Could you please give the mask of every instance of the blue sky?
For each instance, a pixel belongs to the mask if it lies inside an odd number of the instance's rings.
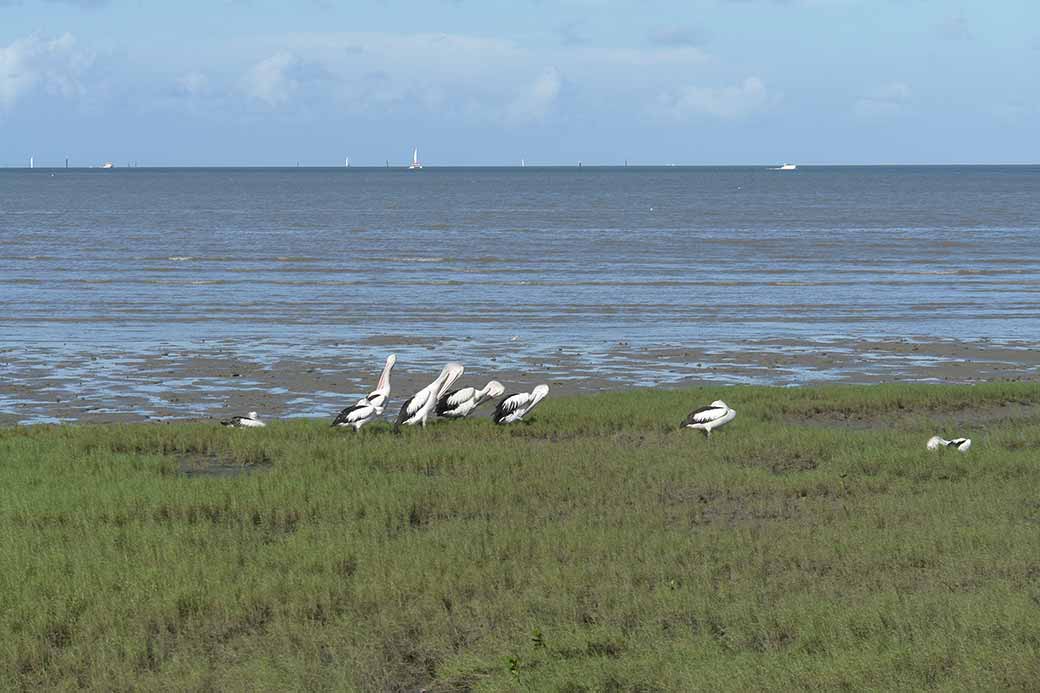
[[[1040,3],[1024,0],[958,2],[947,0],[438,0],[414,1],[274,0],[0,0],[0,165],[21,165],[33,154],[40,163],[139,162],[143,165],[339,165],[347,155],[356,165],[406,162],[414,143],[430,165],[543,163],[664,164],[1040,162]]]

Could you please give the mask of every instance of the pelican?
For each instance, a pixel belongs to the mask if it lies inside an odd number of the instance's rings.
[[[957,438],[950,440],[943,439],[939,436],[934,436],[927,441],[927,450],[935,450],[941,447],[953,448],[962,453],[966,453],[970,449],[972,442],[970,438]]]
[[[456,419],[466,418],[475,409],[489,399],[493,399],[503,394],[504,388],[500,382],[492,380],[487,383],[484,388],[479,390],[473,387],[467,387],[447,392],[440,397],[436,406],[436,414],[441,417]]]
[[[699,408],[691,412],[682,424],[685,428],[703,430],[706,436],[710,436],[711,431],[724,425],[735,418],[736,412],[721,400],[716,400],[707,406]]]
[[[390,393],[390,378],[391,372],[396,362],[396,355],[392,354],[387,357],[384,368],[378,381],[376,389],[361,399],[355,404],[342,410],[333,421],[332,426],[337,427],[353,426],[356,432],[366,423],[382,416]]]
[[[520,421],[541,401],[548,395],[549,387],[543,384],[537,386],[529,393],[517,393],[508,395],[500,401],[492,417],[496,424],[508,424]]]
[[[425,427],[427,419],[435,409],[439,400],[447,390],[464,373],[464,367],[457,363],[447,363],[436,380],[404,402],[394,426],[420,424]]]
[[[258,412],[252,411],[246,416],[233,416],[220,422],[222,426],[231,427],[263,427],[266,425],[258,419]]]

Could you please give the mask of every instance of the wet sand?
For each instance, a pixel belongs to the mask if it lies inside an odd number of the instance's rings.
[[[641,387],[677,388],[704,385],[760,384],[785,386],[830,383],[1040,381],[1040,347],[1024,342],[829,339],[804,342],[789,340],[749,340],[715,349],[619,342],[540,348],[522,340],[493,343],[390,337],[366,340],[364,356],[351,357],[353,346],[332,342],[287,348],[285,344],[204,341],[139,347],[7,346],[0,349],[0,425],[44,423],[212,420],[256,409],[263,418],[330,417],[372,389],[382,364],[370,354],[395,351],[399,354],[388,415],[410,394],[429,383],[444,362],[457,359],[468,366],[461,383],[483,385],[489,378],[500,380],[509,392],[525,390],[539,383],[548,383],[554,394],[581,394]]]

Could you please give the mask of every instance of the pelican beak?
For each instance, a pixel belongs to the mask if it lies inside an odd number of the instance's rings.
[[[439,400],[463,374],[464,368],[461,364],[455,363],[449,363],[443,369],[441,375],[443,382],[435,397]]]

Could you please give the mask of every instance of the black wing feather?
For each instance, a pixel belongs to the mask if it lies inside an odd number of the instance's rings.
[[[398,416],[394,425],[399,427],[402,423],[410,417],[407,412],[409,405],[413,402],[414,396],[408,399],[403,403]]]
[[[510,401],[512,398],[523,393],[513,393],[506,396],[499,401],[492,416],[493,420],[498,423],[508,415],[513,412],[523,405],[516,401]]]
[[[342,424],[349,423],[349,415],[355,411],[367,405],[362,403],[358,403],[342,410],[333,421],[332,426],[336,426]]]
[[[449,404],[449,400],[461,390],[457,389],[449,392],[439,399],[436,406],[435,411],[438,416],[444,416],[447,412],[451,411],[455,408]]]
[[[700,414],[714,410],[722,411],[721,407],[710,405],[702,407],[690,412],[683,424],[685,426],[698,423],[706,423],[709,421],[701,421],[696,418],[698,414]]]

